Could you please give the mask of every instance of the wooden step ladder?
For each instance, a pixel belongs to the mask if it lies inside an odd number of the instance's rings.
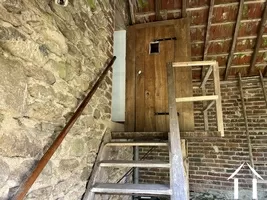
[[[126,183],[128,184],[114,183],[96,183],[96,176],[102,168],[114,167],[118,168],[119,167],[129,167],[134,168],[132,167],[151,168],[170,168],[170,162],[155,161],[141,160],[136,161],[132,160],[103,160],[101,155],[106,148],[113,147],[149,147],[147,146],[156,147],[168,147],[168,141],[118,141],[115,139],[108,141],[104,141],[101,145],[93,171],[89,182],[87,188],[85,195],[84,194],[83,200],[92,200],[95,198],[95,194],[121,195],[143,195],[147,196],[151,195],[168,196],[172,195],[172,191],[169,185],[159,184],[132,184]]]

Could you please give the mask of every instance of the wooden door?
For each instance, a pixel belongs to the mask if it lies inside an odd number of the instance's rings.
[[[186,61],[190,60],[190,50],[188,21],[184,19],[180,19],[142,25],[130,26],[127,32],[127,50],[126,83],[126,118],[125,127],[127,131],[169,131],[168,101],[167,88],[167,83],[166,66],[168,62],[181,61]],[[190,68],[180,68],[175,70],[176,80],[176,97],[192,96],[192,76]],[[182,131],[192,131],[194,128],[193,103],[183,103],[177,105],[180,117],[179,118],[180,127]],[[159,45],[159,53],[150,54],[149,51],[151,42],[160,40]]]

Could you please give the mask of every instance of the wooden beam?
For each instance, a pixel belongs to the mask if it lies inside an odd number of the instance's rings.
[[[161,0],[155,0],[155,9],[156,21],[157,21],[161,20],[161,16],[160,12],[161,8]]]
[[[214,105],[215,101],[211,101],[203,110],[203,112],[208,110],[209,109]]]
[[[183,158],[181,144],[179,124],[178,120],[176,104],[175,99],[175,90],[174,71],[171,63],[167,63],[167,75],[168,97],[168,101],[170,117],[170,130],[169,134],[170,156],[170,161],[171,165],[170,172],[170,186],[172,191],[171,200],[177,200],[179,199],[188,200],[187,192],[188,190],[186,182],[186,176],[185,169],[183,163]]]
[[[204,48],[203,61],[205,61],[208,53],[208,51],[210,44],[209,40],[210,36],[210,32],[212,20],[213,15],[214,5],[215,0],[212,0],[210,1],[209,12],[207,26],[205,39]],[[202,78],[204,77],[206,69],[204,66],[202,69]]]
[[[135,17],[134,6],[132,2],[132,0],[128,0],[130,13],[130,20],[131,20],[130,24],[133,25],[135,24]]]
[[[203,110],[203,115],[204,119],[203,117],[204,123],[204,130],[207,131],[209,130],[208,115],[208,114],[207,110]],[[206,96],[206,91],[205,84],[203,88],[202,86],[202,95],[205,96]],[[207,101],[203,101],[203,108],[205,109],[207,106]]]
[[[187,5],[187,0],[182,0],[182,17],[185,18],[187,17],[187,11],[186,13]]]
[[[216,65],[217,62],[215,61],[193,61],[189,62],[175,62],[171,63],[174,64],[171,66],[176,67],[182,67],[193,66],[191,67],[196,66],[205,66]]]
[[[218,131],[221,132],[221,135],[223,138],[224,134],[223,115],[222,110],[222,103],[221,94],[220,83],[220,79],[218,63],[214,66],[213,67],[214,86],[215,94],[216,95],[218,96],[218,99],[216,101],[216,116]]]
[[[260,79],[261,85],[264,97],[266,105],[267,107],[267,95],[264,82],[264,79],[261,71],[259,69]]]
[[[252,151],[251,140],[249,133],[248,121],[247,116],[246,110],[244,97],[243,93],[242,80],[240,72],[238,75],[239,75],[239,84],[240,94],[242,105],[243,115],[245,123],[246,133],[248,145],[249,155],[250,163],[252,167],[253,168],[254,168],[254,164]]]
[[[229,73],[232,62],[234,56],[234,52],[236,47],[237,39],[239,32],[239,30],[241,22],[242,14],[243,14],[244,0],[241,0],[239,4],[239,7],[237,19],[235,27],[235,30],[233,38],[232,43],[231,49],[229,54],[227,63],[224,77],[224,80],[227,80]]]
[[[208,96],[200,96],[188,97],[176,98],[176,102],[178,103],[182,102],[186,102],[201,101],[205,101],[216,100],[218,99],[218,95],[210,95]]]
[[[210,66],[202,82],[200,86],[200,88],[203,88],[208,80],[208,79],[210,76],[212,72],[213,68],[214,67]]]
[[[261,22],[259,26],[257,40],[256,38],[256,42],[253,54],[251,60],[250,66],[248,70],[248,76],[252,71],[252,70],[255,66],[256,62],[259,49],[262,43],[262,37],[265,29],[265,25],[267,18],[267,3],[266,1],[263,13]]]

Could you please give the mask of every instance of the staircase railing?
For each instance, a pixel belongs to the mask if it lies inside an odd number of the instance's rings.
[[[185,172],[183,162],[180,134],[179,124],[178,120],[176,103],[175,92],[175,81],[172,63],[168,63],[170,64],[167,64],[167,80],[168,94],[170,125],[169,139],[170,151],[170,161],[171,165],[170,170],[170,187],[172,190],[171,200],[186,200],[188,199],[187,192],[187,186]]]
[[[61,132],[57,137],[53,143],[40,160],[37,164],[35,168],[25,182],[22,183],[17,192],[11,199],[12,200],[23,200],[27,193],[47,164],[66,136],[74,124],[80,116],[87,105],[98,88],[100,84],[105,77],[116,59],[115,55],[103,71],[97,80],[94,84],[92,88],[81,104],[79,106],[72,117],[70,119],[65,126]]]

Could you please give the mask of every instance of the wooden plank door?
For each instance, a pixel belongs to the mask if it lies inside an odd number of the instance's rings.
[[[189,29],[187,29],[187,21],[183,20],[170,20],[170,21],[133,26],[128,29],[127,33],[126,90],[126,120],[125,125],[126,131],[169,131],[168,101],[167,88],[167,79],[166,66],[168,62],[181,61],[186,61],[190,60],[190,53],[191,49],[189,41]],[[176,80],[176,97],[192,96],[192,76],[190,68],[180,68],[175,70]],[[181,103],[177,105],[180,116],[179,123],[182,131],[192,131],[194,128],[193,103]],[[163,39],[159,44],[159,53],[153,54],[149,54],[150,43],[158,39]],[[176,38],[176,40],[172,40],[169,38]]]

